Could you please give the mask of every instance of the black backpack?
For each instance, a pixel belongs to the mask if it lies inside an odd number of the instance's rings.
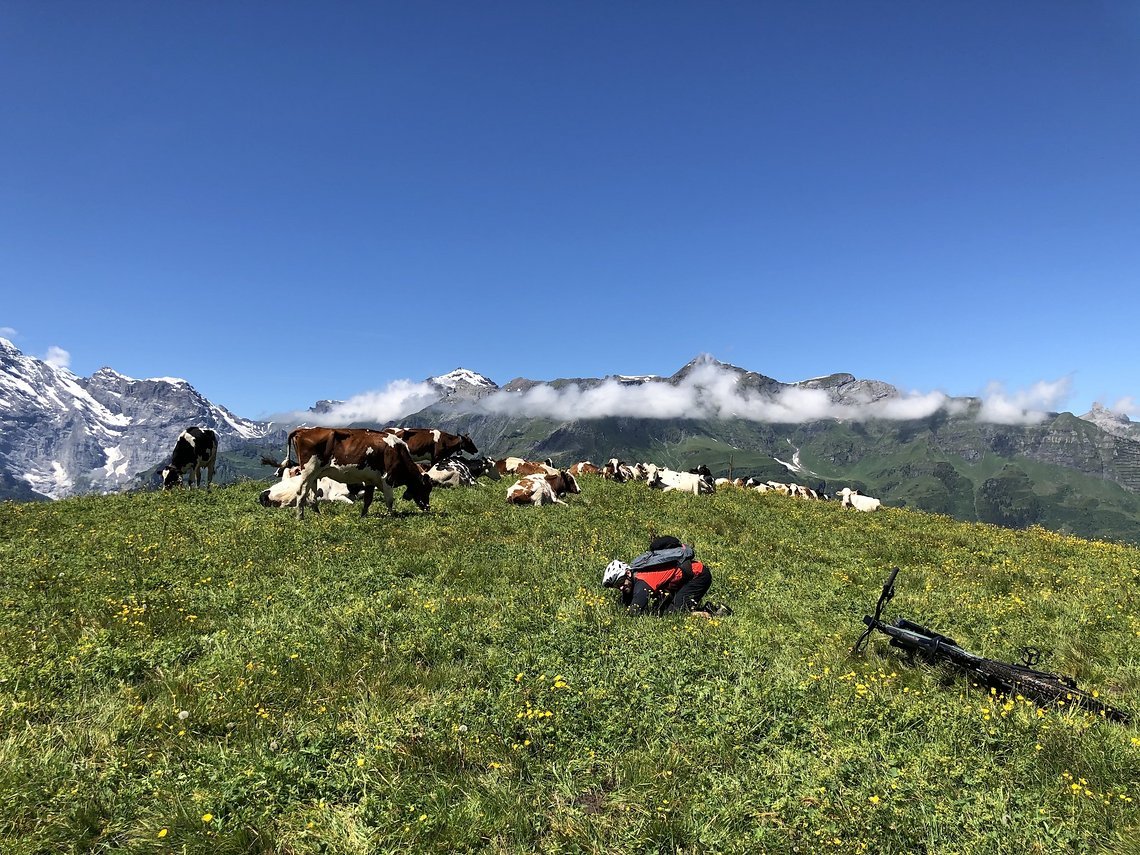
[[[660,536],[652,539],[649,545],[649,550],[633,558],[629,563],[630,568],[634,573],[661,567],[679,566],[687,578],[691,576],[691,565],[696,553],[692,546],[684,544],[677,538],[670,536]]]

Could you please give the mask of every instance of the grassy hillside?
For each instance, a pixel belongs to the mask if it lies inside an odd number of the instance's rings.
[[[1064,413],[1040,425],[1011,426],[982,423],[972,416],[951,417],[943,413],[917,421],[815,421],[802,424],[751,421],[726,415],[719,419],[661,419],[610,417],[558,422],[459,412],[439,404],[405,420],[472,435],[483,453],[540,460],[550,457],[563,467],[587,458],[599,463],[613,456],[683,469],[705,464],[717,475],[759,475],[764,480],[793,480],[814,488],[822,479],[832,491],[843,485],[857,487],[889,504],[945,514],[960,520],[1023,528],[1033,524],[1065,534],[1140,545],[1140,442],[1111,437],[1092,424]],[[797,456],[804,470],[792,476],[784,465]]]
[[[1011,660],[1026,643],[1053,651],[1046,663],[1123,708],[1140,713],[1140,550],[1032,530],[1014,531],[899,508],[867,515],[826,504],[727,490],[708,497],[680,496],[587,478],[567,507],[517,508],[504,504],[505,484],[433,494],[431,513],[359,515],[343,505],[303,520],[256,504],[260,484],[0,506],[0,562],[4,616],[0,635],[0,852],[131,851],[329,853],[396,852],[1140,852],[1140,731],[1079,713],[988,695],[949,672],[910,667],[879,638],[861,658],[848,653],[890,567],[900,565],[899,592],[888,612],[937,627],[976,652]],[[715,574],[711,599],[731,603],[736,614],[719,620],[632,618],[620,613],[597,581],[607,561],[641,552],[653,532],[691,541]]]

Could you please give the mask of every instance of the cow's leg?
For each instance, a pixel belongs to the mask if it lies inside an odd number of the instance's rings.
[[[381,479],[381,486],[384,498],[389,515],[393,514],[394,502],[394,491],[386,477]]]
[[[215,466],[215,460],[210,460],[207,465],[207,484],[206,488],[208,492],[212,483],[212,479],[214,474]]]
[[[375,486],[371,484],[364,486],[361,514],[362,517],[366,516],[374,498]]]
[[[304,515],[305,503],[311,496],[315,514],[319,512],[316,506],[315,488],[318,477],[317,473],[320,465],[319,459],[315,455],[306,462],[300,473],[300,480],[297,495],[297,519],[303,519]]]

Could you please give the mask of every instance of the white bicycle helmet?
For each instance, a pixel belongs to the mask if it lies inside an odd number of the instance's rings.
[[[630,568],[628,564],[619,560],[615,559],[608,564],[603,571],[602,578],[602,585],[605,587],[613,587],[622,579]]]

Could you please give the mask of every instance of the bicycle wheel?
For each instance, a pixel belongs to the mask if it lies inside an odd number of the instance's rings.
[[[1129,715],[1106,704],[1059,676],[1014,665],[987,660],[975,666],[975,670],[988,686],[1007,694],[1015,692],[1038,703],[1061,705],[1065,704],[1079,706],[1091,712],[1102,714],[1113,721],[1128,723],[1130,719]]]

